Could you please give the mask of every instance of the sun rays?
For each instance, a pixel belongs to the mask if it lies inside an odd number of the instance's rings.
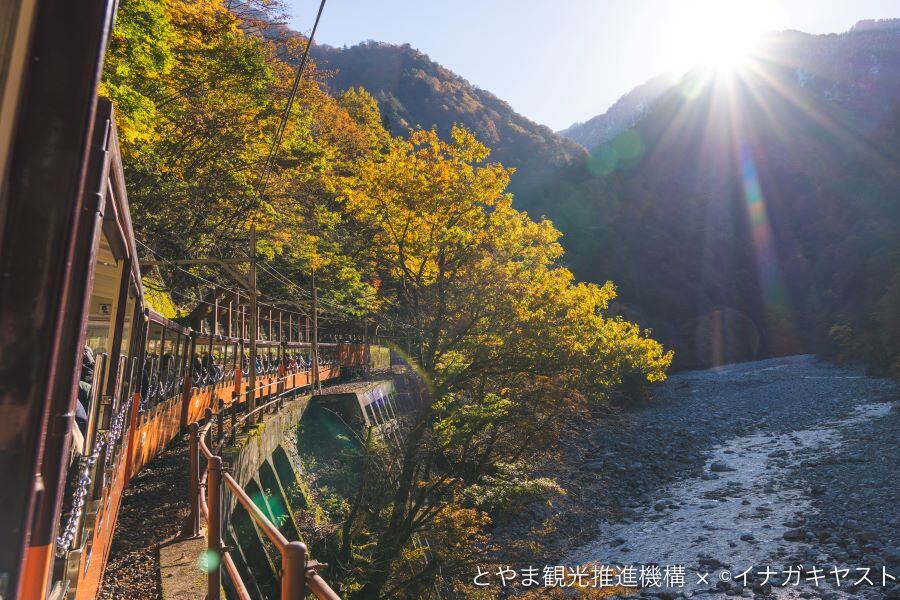
[[[729,71],[743,65],[758,42],[765,28],[764,16],[773,9],[761,0],[752,3],[733,0],[689,0],[680,5],[669,31],[668,39],[663,42],[666,50],[668,69],[679,74],[698,65],[711,67],[720,71]]]

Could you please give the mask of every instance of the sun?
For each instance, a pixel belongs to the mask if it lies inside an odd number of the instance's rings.
[[[665,54],[669,70],[675,73],[681,73],[696,66],[710,66],[724,70],[732,70],[743,64],[752,53],[765,29],[767,16],[771,16],[770,7],[764,2],[759,0],[747,2],[739,0],[689,0],[677,3],[677,9],[669,30],[668,39],[664,41],[662,50]]]

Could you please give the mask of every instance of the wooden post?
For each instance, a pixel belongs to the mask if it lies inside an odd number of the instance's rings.
[[[221,443],[223,438],[224,424],[224,409],[225,407],[224,400],[219,399],[218,406],[218,410],[216,414],[217,426],[217,432],[216,439],[217,443]]]
[[[231,440],[230,442],[232,446],[236,444],[236,423],[238,407],[238,402],[239,396],[237,392],[232,392],[232,401],[230,413],[230,424]]]
[[[258,317],[256,267],[256,236],[255,223],[250,228],[250,303],[251,322],[250,325],[250,356],[249,383],[250,389],[248,395],[248,410],[252,412],[256,407],[256,365],[257,353]]]
[[[182,537],[195,537],[199,535],[200,521],[199,498],[199,437],[198,433],[199,427],[196,422],[190,424],[189,431],[189,471],[188,475],[189,481],[189,500],[190,512],[187,520],[182,530]]]
[[[244,351],[243,337],[237,343],[237,357],[235,371],[234,389],[233,393],[237,395],[241,395],[243,384],[243,375],[242,371],[243,367]]]
[[[222,458],[217,456],[212,456],[208,461],[207,484],[207,497],[209,516],[207,538],[208,600],[220,600],[221,584],[221,573],[222,551],[221,543],[222,529],[222,504],[221,500],[222,472]]]
[[[213,353],[213,343],[214,337],[212,333],[209,333],[209,341],[207,353],[208,353],[208,358],[207,365],[208,363],[207,378],[207,385],[209,384],[213,370],[212,368],[214,364]]]
[[[315,280],[315,266],[314,262],[311,271],[312,325],[312,366],[313,388],[314,392],[321,391],[321,387],[319,377],[318,332],[317,303],[317,290]]]
[[[292,541],[287,544],[282,551],[281,600],[303,600],[306,596],[306,568],[307,548],[302,542]]]

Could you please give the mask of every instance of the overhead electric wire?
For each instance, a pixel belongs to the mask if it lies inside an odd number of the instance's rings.
[[[319,318],[333,323],[345,320],[348,313],[352,313],[353,308],[324,298],[319,298],[320,304],[324,304],[332,309],[332,315],[320,314]],[[276,280],[308,298],[311,297],[311,293],[288,279],[288,277],[273,267],[269,266],[265,263],[259,262],[258,266]],[[206,284],[230,293],[234,293],[235,289],[215,282],[188,270],[180,265],[172,264],[177,270]],[[304,318],[311,318],[308,313],[280,308],[272,302],[282,302],[293,305],[296,301],[272,299],[268,302],[259,301],[259,305],[291,315]],[[135,237],[135,241],[159,260],[166,262],[171,261],[144,242]],[[184,300],[204,304],[214,308],[214,303],[197,298],[191,298],[182,292],[170,289],[168,291],[176,294]],[[383,320],[393,327],[405,327],[405,325],[386,315],[379,315]]]
[[[263,200],[271,171],[276,159],[297,93],[308,58],[309,52],[314,42],[315,34],[327,0],[321,0],[314,23],[299,63],[288,99],[272,144],[257,186],[257,194]],[[270,275],[306,296],[311,298],[311,293],[290,282],[287,277],[262,263],[258,265]],[[321,303],[334,309],[350,312],[352,308],[320,298]]]
[[[271,172],[274,165],[300,84],[317,28],[327,0],[321,0],[312,29],[309,36],[298,66],[287,102],[269,152],[257,185],[257,194],[261,200],[264,196]],[[272,267],[268,267],[265,263],[258,263],[261,269],[282,283],[291,287],[306,297],[311,297],[311,293],[292,282],[285,276]],[[173,265],[180,271],[203,282],[229,292],[234,290],[211,281],[177,265]],[[353,308],[322,298],[319,302],[335,310],[347,313],[352,313]],[[276,309],[280,311],[309,318],[309,314],[284,310],[272,305],[259,303],[263,306]],[[145,243],[137,240],[143,246],[155,256],[162,260],[167,260]],[[382,315],[389,323],[396,326],[396,322],[392,318]],[[199,299],[200,302],[209,303]],[[182,297],[186,296],[179,292]]]
[[[294,289],[308,297],[312,294],[298,285],[288,280],[287,276],[276,270],[263,264],[259,264],[260,267],[282,283]],[[353,308],[319,297],[318,302],[332,307],[336,309],[342,309],[348,312]]]
[[[269,265],[265,263],[258,263],[258,267],[283,284],[294,289],[295,291],[308,298],[311,298],[311,292],[301,287],[297,284],[289,280],[288,276]],[[333,308],[349,312],[354,308],[323,298],[319,298],[318,301]]]
[[[199,281],[227,292],[235,292],[234,288],[223,285],[210,280],[202,276],[192,272],[177,264],[170,264],[175,268],[185,274],[198,280]],[[283,309],[272,303],[280,301],[274,299],[267,302],[259,301],[259,305],[265,307],[280,311],[280,312],[306,318],[310,317],[309,313]],[[146,249],[159,260],[166,262],[171,260],[162,255],[147,244],[139,239],[135,238],[137,243]],[[192,299],[182,292],[178,291],[177,294],[186,299],[213,306],[215,304],[199,299]],[[309,292],[298,287],[297,290],[309,296]],[[280,300],[286,304],[291,304],[296,301]],[[261,268],[265,269],[265,263],[257,263]],[[329,321],[333,321],[336,319],[325,317]],[[281,280],[289,285],[295,285],[288,282]]]
[[[283,114],[262,173],[259,182],[257,193],[263,199],[271,170],[276,158],[297,92],[313,41],[326,1],[321,0],[317,15],[295,76],[290,94]]]
[[[176,269],[202,282],[227,292],[235,292],[235,288],[225,286],[212,281],[188,270],[177,264],[172,264]],[[294,315],[306,318],[309,314],[284,309],[272,304],[260,301],[259,305],[288,314]],[[135,237],[135,241],[149,251],[153,256],[162,261],[170,261],[147,244]],[[214,307],[214,304],[201,299],[190,299],[190,300],[209,305]],[[169,289],[170,292],[174,292],[184,298],[188,297],[182,292]]]
[[[289,281],[286,276],[276,270],[271,271],[263,265],[259,265],[271,275],[283,283],[309,296],[310,292]],[[403,328],[408,326],[387,315],[382,314],[378,316],[392,326]],[[349,312],[353,309],[326,299],[319,298],[318,301],[339,309]]]
[[[268,308],[286,314],[304,318],[310,318],[309,314],[300,310],[289,310],[278,306],[277,303],[282,302],[285,304],[294,304],[295,301],[279,299],[272,299],[268,302],[258,301],[259,306]],[[171,264],[178,270],[202,282],[227,292],[235,292],[234,288],[228,287],[217,283],[201,276],[186,269],[179,265]],[[179,296],[185,301],[195,302],[209,306],[214,307],[214,303],[198,298],[192,298],[183,292],[172,289],[167,289],[168,292],[173,293]],[[137,243],[145,248],[158,259],[164,261],[169,261],[165,257],[148,245],[135,237]],[[339,318],[324,316],[320,316],[323,320],[331,322],[339,322]],[[261,262],[259,266],[264,266]]]
[[[263,264],[259,264],[260,267],[275,279],[309,298],[311,297],[311,292],[288,280],[287,277],[276,270],[270,268]],[[318,302],[337,310],[343,310],[345,314],[351,312],[353,308],[322,298],[318,298]]]

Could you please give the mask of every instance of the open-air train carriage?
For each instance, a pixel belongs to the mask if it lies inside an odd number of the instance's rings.
[[[247,304],[192,329],[154,312],[145,302],[111,103],[96,97],[103,56],[116,6],[115,0],[81,3],[64,0],[9,0],[0,7],[0,362],[0,539],[0,599],[94,598],[99,590],[123,491],[131,477],[208,409],[247,398],[251,378],[256,380],[256,399],[310,387],[314,380],[309,331],[302,335],[300,321],[267,308],[261,319],[258,365],[249,364]],[[320,344],[318,371],[321,382],[340,377],[342,368],[365,356],[366,350],[343,345]]]
[[[22,597],[65,597],[77,582],[85,582],[79,597],[91,597],[96,593],[109,548],[122,490],[125,484],[132,393],[140,376],[142,317],[142,293],[140,277],[110,102],[101,100],[97,108],[91,150],[87,167],[87,189],[92,190],[75,238],[83,263],[74,266],[85,280],[78,288],[81,299],[77,329],[69,339],[74,343],[74,385],[62,390],[56,419],[51,416],[47,445],[41,469],[45,495],[41,501],[57,498],[53,506],[39,504],[24,565],[28,577],[22,581]]]
[[[133,394],[134,406],[132,420],[134,432],[129,454],[129,476],[137,472],[172,440],[182,427],[182,400],[184,396],[185,380],[189,376],[193,345],[191,331],[149,309],[143,311],[143,326],[139,342],[142,348],[138,385]]]
[[[80,242],[85,245],[85,285],[76,349],[69,357],[78,373],[62,420],[65,444],[60,455],[59,504],[45,517],[54,521],[42,525],[55,534],[44,550],[32,549],[25,556],[28,573],[44,571],[48,577],[27,580],[21,598],[94,598],[98,592],[113,533],[122,493],[130,478],[163,450],[189,424],[201,420],[208,409],[215,410],[230,403],[248,401],[251,379],[255,379],[254,397],[261,402],[279,393],[308,389],[314,381],[311,343],[268,339],[257,342],[257,362],[249,364],[249,339],[220,335],[219,315],[215,315],[206,331],[196,331],[161,315],[145,305],[111,104],[104,100],[98,104],[97,119],[88,173],[96,182],[94,218],[85,222]],[[364,349],[352,344],[319,344],[318,370],[320,382],[340,378],[343,367],[355,365],[367,355]]]
[[[106,124],[95,112],[97,83],[115,5],[114,0],[80,3],[57,0],[9,0],[0,4],[0,197],[0,355],[0,506],[0,594],[5,598],[45,598],[55,550],[64,480],[75,423],[75,395],[80,372],[86,309],[89,296],[90,271],[98,231],[113,216],[100,210],[107,199],[107,187],[95,170],[88,172],[89,148],[108,137],[94,135],[95,130],[105,133]],[[116,218],[120,224],[128,213],[119,213]]]

